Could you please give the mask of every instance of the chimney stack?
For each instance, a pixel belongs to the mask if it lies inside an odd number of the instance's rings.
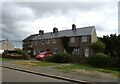
[[[58,28],[54,27],[53,29],[53,33],[57,33],[58,32]]]
[[[76,25],[74,23],[72,26],[72,30],[76,30]]]
[[[39,34],[41,35],[45,32],[43,30],[39,30]]]

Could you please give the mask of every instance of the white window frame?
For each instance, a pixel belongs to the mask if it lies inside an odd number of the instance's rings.
[[[56,43],[56,40],[54,39],[52,39],[53,43]]]
[[[89,48],[85,48],[84,52],[85,56],[85,57],[89,57]]]
[[[58,48],[53,48],[53,52],[55,55],[58,51]]]
[[[71,43],[75,42],[75,37],[70,37],[70,41]]]
[[[72,54],[79,54],[79,48],[74,48]]]
[[[82,42],[87,42],[87,36],[82,36]]]

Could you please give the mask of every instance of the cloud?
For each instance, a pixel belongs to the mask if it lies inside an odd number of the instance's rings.
[[[16,43],[19,41],[21,41],[27,37],[28,36],[32,34],[38,33],[39,29],[41,29],[45,31],[46,32],[52,32],[52,30],[54,26],[58,27],[59,30],[71,29],[71,26],[73,22],[75,23],[78,28],[86,26],[90,26],[92,25],[96,26],[96,28],[98,36],[106,35],[107,34],[116,33],[117,31],[118,25],[117,27],[118,19],[117,21],[118,15],[117,2],[94,2],[4,2],[2,5],[2,28],[2,35],[3,39],[9,38],[11,40],[16,41]],[[74,22],[73,20],[74,18]]]
[[[20,38],[21,36],[21,30],[25,27],[23,26],[28,26],[26,25],[22,25],[26,23],[24,22],[32,22],[34,17],[34,15],[31,9],[26,7],[20,7],[14,3],[3,3],[3,7],[1,8],[3,8],[2,13],[2,21],[3,27],[2,25],[3,29],[2,27],[3,34],[3,38],[7,37],[10,38],[12,37],[10,36],[14,37],[10,40],[12,40],[16,39],[17,36],[17,39],[22,39]],[[22,31],[24,33],[27,31]],[[10,34],[12,35],[9,35]]]

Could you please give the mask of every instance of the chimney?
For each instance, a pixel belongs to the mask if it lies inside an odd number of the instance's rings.
[[[39,34],[41,35],[45,32],[43,30],[39,30]]]
[[[54,27],[53,29],[53,33],[57,33],[58,32],[58,28]]]
[[[74,23],[72,26],[72,30],[76,30],[76,25]]]

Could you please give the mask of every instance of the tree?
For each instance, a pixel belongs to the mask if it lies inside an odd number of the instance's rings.
[[[117,36],[116,34],[110,34],[110,36],[106,35],[108,36],[103,36],[103,38],[101,38],[101,39],[106,46],[105,51],[105,53],[111,55],[109,56],[118,57],[120,56],[120,35]]]
[[[93,50],[93,53],[97,53],[104,52],[105,48],[105,44],[101,41],[100,40],[96,42],[91,45],[91,49]]]

